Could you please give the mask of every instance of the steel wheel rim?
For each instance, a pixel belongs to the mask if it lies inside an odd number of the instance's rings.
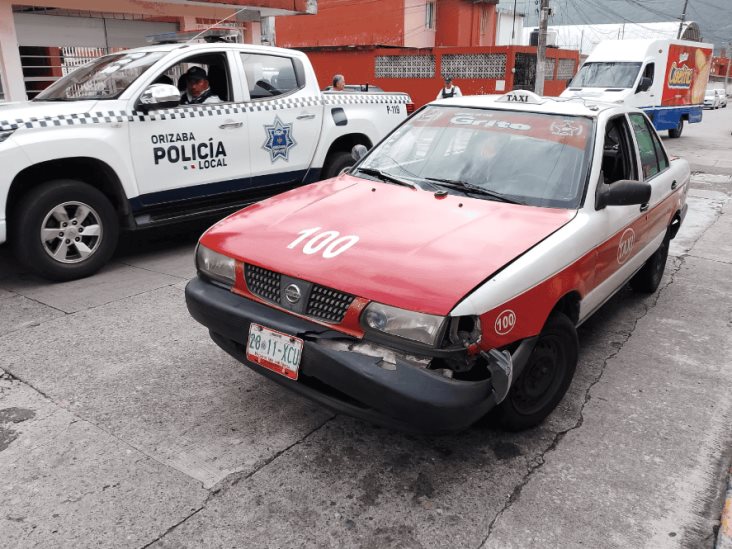
[[[71,264],[80,263],[89,259],[99,248],[103,235],[103,228],[99,215],[96,210],[87,204],[76,201],[70,201],[59,204],[51,209],[45,216],[40,229],[40,238],[44,251],[55,261],[65,264]]]
[[[552,399],[555,392],[561,381],[566,357],[559,338],[553,335],[542,337],[536,346],[529,361],[517,382],[511,395],[512,402],[517,411],[526,415],[534,414],[546,406]]]

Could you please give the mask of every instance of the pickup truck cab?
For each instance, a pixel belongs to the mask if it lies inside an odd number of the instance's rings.
[[[222,215],[252,202],[305,183],[336,175],[353,162],[349,152],[356,143],[371,147],[407,116],[409,95],[380,93],[321,93],[312,67],[304,53],[278,48],[221,43],[157,45],[106,55],[60,79],[30,102],[0,104],[0,242],[12,240],[18,258],[37,273],[51,279],[64,280],[86,276],[100,268],[113,253],[120,228],[137,229],[204,216]],[[193,67],[208,80],[210,98],[200,104],[179,104],[187,92],[186,74]]]
[[[641,110],[618,105],[540,97],[528,92],[515,91],[500,97],[473,96],[442,100],[422,107],[346,174],[274,197],[234,214],[210,228],[201,238],[196,254],[198,274],[185,289],[190,314],[208,328],[214,341],[235,358],[268,378],[336,410],[398,428],[426,433],[462,430],[494,408],[504,428],[515,430],[537,425],[557,406],[571,383],[578,359],[577,328],[628,282],[639,292],[656,292],[663,274],[669,247],[685,216],[690,170],[686,160],[670,158],[648,118]]]

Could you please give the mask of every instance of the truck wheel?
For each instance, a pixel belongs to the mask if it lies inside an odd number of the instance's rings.
[[[86,277],[96,272],[110,259],[116,247],[119,230],[115,209],[105,195],[98,190],[83,182],[67,179],[60,179],[46,182],[24,196],[17,206],[17,215],[13,224],[11,238],[16,256],[27,268],[45,278],[58,281],[65,281]]]
[[[673,128],[668,130],[668,134],[670,138],[679,138],[681,135],[683,131],[684,125],[684,119],[680,120],[676,128]]]
[[[579,344],[575,326],[567,316],[561,313],[551,313],[520,376],[515,380],[504,401],[499,404],[496,411],[498,423],[503,429],[510,431],[520,431],[540,424],[554,409],[561,400],[569,387],[576,368]]]
[[[650,257],[639,271],[631,278],[630,283],[632,289],[637,292],[644,293],[654,293],[657,289],[662,279],[669,251],[670,240],[667,236],[657,251]]]
[[[321,179],[327,179],[338,176],[341,172],[356,163],[350,152],[337,152],[330,155],[322,172]]]

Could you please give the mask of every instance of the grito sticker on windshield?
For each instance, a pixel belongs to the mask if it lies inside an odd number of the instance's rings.
[[[530,113],[499,109],[495,110],[435,107],[426,109],[412,121],[412,126],[426,128],[451,128],[493,132],[497,134],[520,135],[540,140],[559,143],[585,150],[592,128],[592,121],[582,117],[551,114]]]

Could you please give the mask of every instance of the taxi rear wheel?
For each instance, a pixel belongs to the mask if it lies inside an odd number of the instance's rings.
[[[637,292],[646,293],[653,293],[658,289],[664,273],[669,251],[670,241],[667,235],[659,249],[649,258],[643,266],[633,277],[630,282],[631,288]]]
[[[521,374],[513,383],[506,398],[497,407],[496,414],[499,426],[507,431],[518,431],[530,428],[539,424],[551,413],[561,400],[569,387],[576,368],[579,345],[575,326],[567,316],[561,313],[551,313]]]
[[[59,179],[44,183],[23,197],[16,208],[17,214],[13,224],[11,236],[16,256],[28,269],[49,280],[64,281],[86,277],[96,272],[109,260],[116,247],[119,229],[115,210],[107,197],[96,188],[77,180]]]

